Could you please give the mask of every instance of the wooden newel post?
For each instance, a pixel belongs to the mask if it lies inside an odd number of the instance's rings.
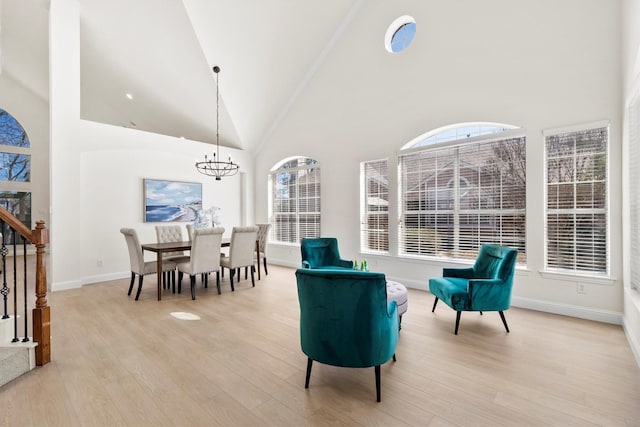
[[[41,220],[36,222],[36,227],[32,232],[32,242],[36,248],[36,279],[35,290],[36,298],[35,307],[32,312],[33,316],[33,340],[38,343],[36,350],[36,366],[42,366],[50,362],[51,358],[50,339],[51,335],[50,326],[50,308],[47,304],[46,296],[47,294],[47,285],[45,259],[45,249],[46,245],[49,241],[48,234],[44,221]]]

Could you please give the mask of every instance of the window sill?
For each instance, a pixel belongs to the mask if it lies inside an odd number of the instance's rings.
[[[542,277],[551,279],[556,280],[563,280],[570,281],[587,283],[599,285],[605,285],[609,286],[614,285],[617,280],[616,278],[608,276],[599,276],[583,274],[572,273],[553,271],[543,270],[539,272]]]

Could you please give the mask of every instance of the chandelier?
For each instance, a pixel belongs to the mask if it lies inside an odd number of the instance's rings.
[[[228,161],[222,161],[219,152],[219,93],[218,74],[220,71],[220,67],[214,65],[213,70],[216,76],[216,150],[213,154],[213,158],[209,158],[206,154],[204,160],[195,163],[197,170],[204,175],[215,177],[215,180],[220,180],[224,176],[233,176],[238,172],[239,166],[238,164],[233,162],[229,156]]]

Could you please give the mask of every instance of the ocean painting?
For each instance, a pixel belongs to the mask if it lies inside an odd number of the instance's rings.
[[[196,212],[202,209],[202,184],[198,183],[171,181],[148,179],[144,179],[144,222],[193,222],[196,218]]]

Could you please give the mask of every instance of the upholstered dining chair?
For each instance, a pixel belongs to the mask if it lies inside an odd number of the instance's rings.
[[[267,264],[268,233],[271,227],[270,222],[265,224],[256,224],[258,228],[257,240],[259,245],[259,255],[263,262],[264,269],[266,275],[268,275]],[[256,262],[258,261],[256,258]]]
[[[182,280],[184,274],[188,274],[190,278],[191,295],[193,300],[196,300],[195,291],[195,278],[199,273],[203,278],[205,287],[207,288],[208,274],[216,271],[216,282],[218,293],[221,294],[220,285],[220,251],[222,236],[225,230],[222,226],[213,228],[196,229],[194,232],[191,249],[190,261],[177,264],[178,278],[178,293],[180,293]]]
[[[301,268],[296,271],[298,296],[300,307],[300,334],[302,351],[308,358],[305,385],[308,389],[313,361],[335,366],[357,368],[374,367],[377,402],[381,401],[380,378],[380,366],[391,359],[396,360],[395,353],[398,340],[399,324],[396,301],[387,302],[386,279],[383,273],[331,269],[311,269]]]
[[[144,259],[141,245],[136,230],[129,228],[121,228],[120,231],[125,237],[129,255],[131,270],[131,279],[128,294],[130,296],[132,291],[136,274],[139,278],[139,282],[137,292],[135,298],[136,302],[139,298],[143,283],[143,278],[145,275],[157,273],[157,263],[154,261],[149,261],[145,262]],[[175,262],[169,261],[163,261],[162,266],[163,272],[175,270],[176,266]]]
[[[339,252],[337,239],[332,237],[322,237],[320,238],[303,238],[300,245],[302,258],[302,267],[311,269],[324,268],[340,268],[353,269],[353,261],[341,259]]]
[[[227,256],[223,256],[220,260],[221,267],[231,270],[229,275],[232,292],[234,290],[234,276],[237,270],[238,280],[240,276],[240,268],[248,266],[251,270],[251,274],[252,286],[255,287],[255,274],[254,256],[256,241],[258,230],[258,226],[249,226],[245,227],[233,227],[229,247],[229,252]]]
[[[454,334],[457,335],[462,311],[477,311],[481,314],[485,311],[498,311],[507,333],[509,329],[503,311],[510,307],[511,294],[517,254],[517,249],[504,246],[489,244],[483,244],[472,268],[443,268],[443,277],[429,278],[429,290],[435,297],[432,311],[433,313],[439,300],[443,301],[456,312],[456,320]]]
[[[184,240],[182,232],[182,227],[179,225],[157,225],[155,229],[158,243],[173,242],[180,242]],[[185,251],[176,251],[174,252],[168,252],[163,255],[163,260],[169,260],[178,263],[187,262],[189,259],[189,255],[185,255]]]

